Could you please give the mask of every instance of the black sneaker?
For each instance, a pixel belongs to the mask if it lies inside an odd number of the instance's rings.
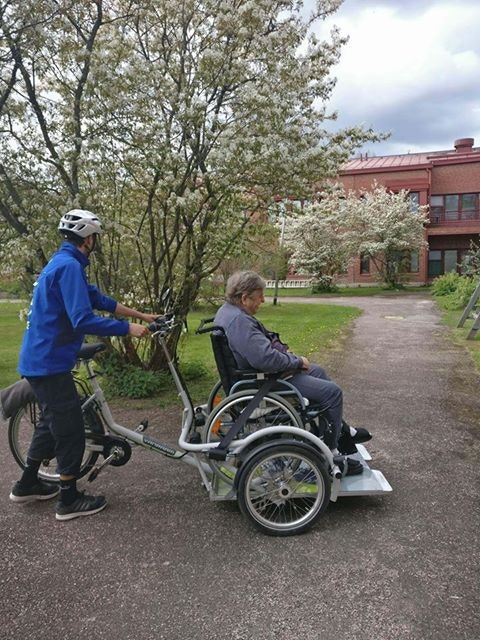
[[[352,436],[352,438],[353,442],[357,444],[366,442],[372,439],[372,436],[368,430],[364,428],[358,427],[356,429],[356,434]]]
[[[346,458],[345,462],[340,462],[338,466],[339,466],[344,476],[350,476],[362,474],[364,470],[364,466],[360,461],[353,458]],[[347,464],[346,473],[344,468],[345,463]]]
[[[60,490],[59,486],[56,484],[45,482],[39,479],[34,485],[28,486],[24,486],[18,480],[13,487],[9,497],[11,501],[18,503],[25,503],[35,501],[47,500],[57,496]]]
[[[362,474],[363,473],[365,468],[363,464],[358,460],[350,458],[348,458],[348,466],[346,475],[349,476]]]
[[[68,520],[82,516],[92,515],[106,508],[107,502],[104,496],[95,496],[85,495],[82,491],[71,505],[65,505],[59,501],[56,505],[56,520]]]

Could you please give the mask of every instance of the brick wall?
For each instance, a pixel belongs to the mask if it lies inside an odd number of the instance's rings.
[[[431,194],[436,195],[476,192],[480,192],[480,152],[478,155],[478,162],[441,166],[434,166],[432,172]]]

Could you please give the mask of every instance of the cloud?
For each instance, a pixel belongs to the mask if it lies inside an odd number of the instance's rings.
[[[480,111],[478,107],[478,80],[480,76],[480,45],[477,28],[480,23],[480,3],[459,0],[455,3],[394,1],[368,1],[359,3],[354,0],[347,0],[338,11],[319,28],[319,35],[325,37],[333,24],[338,25],[342,33],[350,36],[339,63],[332,72],[338,79],[329,107],[340,111],[336,127],[364,123],[380,131],[393,131],[392,139],[375,146],[376,153],[395,153],[394,149],[407,147],[411,150],[427,150],[452,148],[454,137],[474,137],[480,146]]]

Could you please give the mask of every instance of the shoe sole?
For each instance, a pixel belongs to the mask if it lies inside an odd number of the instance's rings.
[[[66,514],[60,514],[56,513],[56,519],[60,521],[65,521],[84,516],[92,515],[97,513],[104,509],[107,505],[106,501],[102,506],[98,507],[98,508],[87,511],[78,512]]]
[[[60,493],[60,488],[54,493],[46,495],[39,495],[21,496],[17,496],[10,492],[9,498],[12,502],[17,503],[26,503],[38,501],[42,501],[49,500],[55,497]]]

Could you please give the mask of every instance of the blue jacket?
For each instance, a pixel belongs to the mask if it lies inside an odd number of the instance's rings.
[[[89,259],[71,243],[65,241],[42,271],[34,285],[32,301],[28,314],[27,325],[20,353],[18,370],[22,376],[37,376],[52,375],[69,371],[74,367],[78,352],[86,334],[102,336],[125,336],[128,332],[129,322],[97,316],[93,313],[93,309],[114,312],[117,304],[113,298],[103,295],[95,286],[88,283],[84,269],[89,263]]]
[[[251,315],[239,307],[226,302],[217,312],[214,320],[214,324],[223,328],[225,332],[230,348],[240,369],[252,368],[265,372],[279,372],[301,369],[303,363],[302,359],[292,353],[284,353],[272,347],[272,342],[262,330],[260,323]]]

